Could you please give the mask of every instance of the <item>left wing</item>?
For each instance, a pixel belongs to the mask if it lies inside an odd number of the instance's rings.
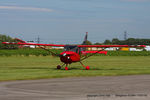
[[[17,42],[19,43],[11,42],[1,42],[4,44],[11,44],[24,45],[31,45],[44,46],[51,46],[60,47],[64,47],[66,45],[53,44],[44,44],[32,43],[25,43]]]

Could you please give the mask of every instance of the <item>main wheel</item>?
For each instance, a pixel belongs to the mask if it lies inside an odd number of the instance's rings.
[[[58,64],[57,69],[61,69],[61,66],[59,65]]]
[[[65,67],[65,70],[68,70],[68,67]]]
[[[88,66],[86,66],[86,70],[89,70],[91,68]]]

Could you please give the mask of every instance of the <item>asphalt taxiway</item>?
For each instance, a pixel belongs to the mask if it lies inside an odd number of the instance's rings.
[[[91,77],[87,77],[67,78],[47,79],[36,80],[18,81],[4,82],[0,82],[0,100],[150,100],[150,75],[133,75],[131,76],[107,76]]]

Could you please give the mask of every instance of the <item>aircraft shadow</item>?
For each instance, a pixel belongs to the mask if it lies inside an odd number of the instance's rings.
[[[41,69],[54,70],[65,70],[65,68],[64,67],[60,69],[58,69],[54,67],[52,68],[53,67],[48,68],[50,67],[12,67],[10,68],[9,66],[9,69]],[[115,68],[110,68],[106,69],[102,68],[91,68],[88,70],[100,70],[98,71],[103,70],[113,70],[111,71],[116,70],[142,70],[140,69],[133,69],[135,68],[131,69],[127,69]],[[85,68],[81,68],[77,67],[79,68],[73,67],[68,67],[68,70],[86,70]],[[3,67],[6,68],[7,70],[7,67]]]
[[[122,69],[116,69],[110,68],[112,69],[106,69],[96,68],[92,68],[88,70],[124,70]],[[87,70],[84,68],[76,68],[70,67],[72,68],[68,68],[68,70]],[[49,68],[52,70],[66,70],[64,68],[60,69],[54,68]]]
[[[10,68],[9,66],[9,69],[51,69],[47,67],[42,67],[44,68],[40,67],[12,67]]]

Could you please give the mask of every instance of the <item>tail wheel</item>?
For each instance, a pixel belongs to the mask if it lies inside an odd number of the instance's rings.
[[[88,66],[86,66],[86,70],[89,70],[91,68]]]
[[[61,66],[59,65],[58,64],[57,69],[61,69]]]

